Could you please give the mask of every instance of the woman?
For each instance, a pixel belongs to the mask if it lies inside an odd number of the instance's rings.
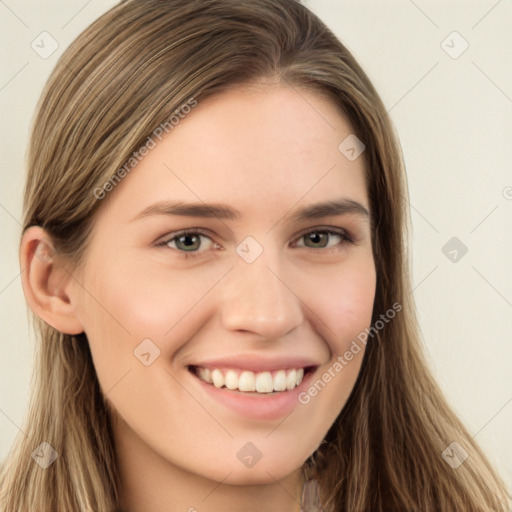
[[[295,0],[190,0],[127,0],[110,10],[79,36],[61,58],[43,93],[32,134],[20,255],[25,296],[35,316],[39,337],[35,386],[26,427],[2,467],[0,486],[2,510],[145,511],[253,511],[507,511],[507,490],[474,441],[446,403],[423,361],[407,272],[405,176],[399,145],[378,94],[351,54],[315,16]]]

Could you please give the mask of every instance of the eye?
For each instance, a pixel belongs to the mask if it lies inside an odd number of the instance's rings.
[[[170,234],[160,241],[155,244],[159,247],[167,247],[177,252],[177,256],[187,258],[201,255],[212,249],[220,249],[223,247],[216,243],[206,234],[196,229],[189,229]],[[348,233],[344,230],[329,228],[317,228],[302,234],[292,245],[294,247],[302,247],[312,249],[323,249],[329,252],[337,250],[346,243],[354,244],[354,241]]]
[[[304,247],[314,249],[334,249],[338,246],[348,243],[354,243],[353,239],[343,230],[339,230],[318,228],[301,235],[295,245],[297,247]]]
[[[210,237],[199,231],[185,230],[179,233],[175,234],[157,243],[157,246],[166,246],[185,254],[180,254],[180,256],[189,256],[185,253],[194,253],[203,252],[213,248],[220,248],[220,246],[214,242]]]

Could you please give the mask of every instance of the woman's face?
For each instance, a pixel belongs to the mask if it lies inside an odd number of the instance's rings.
[[[114,431],[120,458],[140,460],[134,471],[168,467],[226,483],[243,484],[272,482],[294,473],[317,448],[349,397],[360,368],[364,347],[350,358],[344,357],[361,331],[370,325],[376,281],[362,156],[356,159],[344,141],[353,131],[331,102],[309,91],[277,86],[273,88],[235,90],[201,102],[102,200],[107,201],[97,218],[79,279],[71,290],[77,313],[88,339],[100,384],[115,412]]]

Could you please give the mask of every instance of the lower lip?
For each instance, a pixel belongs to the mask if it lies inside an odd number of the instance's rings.
[[[270,420],[274,420],[282,418],[290,414],[296,407],[300,405],[298,398],[301,392],[306,390],[315,372],[310,370],[305,375],[300,384],[292,390],[281,392],[253,394],[230,390],[226,388],[218,388],[213,385],[201,380],[190,372],[188,372],[194,381],[198,383],[202,390],[220,404],[239,415],[251,419]]]

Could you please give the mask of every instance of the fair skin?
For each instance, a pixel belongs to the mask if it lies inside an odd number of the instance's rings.
[[[30,305],[40,317],[64,333],[86,332],[100,384],[114,410],[112,421],[121,480],[122,510],[132,512],[191,511],[204,512],[299,511],[301,466],[316,449],[348,399],[358,374],[363,352],[359,353],[307,404],[299,403],[298,392],[305,392],[344,354],[358,334],[370,325],[376,281],[371,242],[369,203],[365,186],[363,157],[350,162],[337,147],[353,131],[331,102],[309,91],[278,86],[237,89],[202,101],[109,195],[96,220],[81,267],[64,271],[53,252],[41,240],[50,236],[36,226],[24,234],[21,250],[24,289]],[[296,389],[269,393],[238,391],[207,384],[191,371],[197,367],[260,371],[307,369]],[[163,202],[222,204],[239,213],[230,217],[177,215],[163,209]],[[352,201],[344,211],[296,220],[293,215],[305,207],[338,200]],[[141,352],[160,355],[146,367],[134,353],[143,340],[150,339]],[[176,235],[187,228],[195,233],[182,240]],[[38,244],[42,253],[47,248],[46,257],[33,257]],[[344,232],[356,241],[345,241]]]

